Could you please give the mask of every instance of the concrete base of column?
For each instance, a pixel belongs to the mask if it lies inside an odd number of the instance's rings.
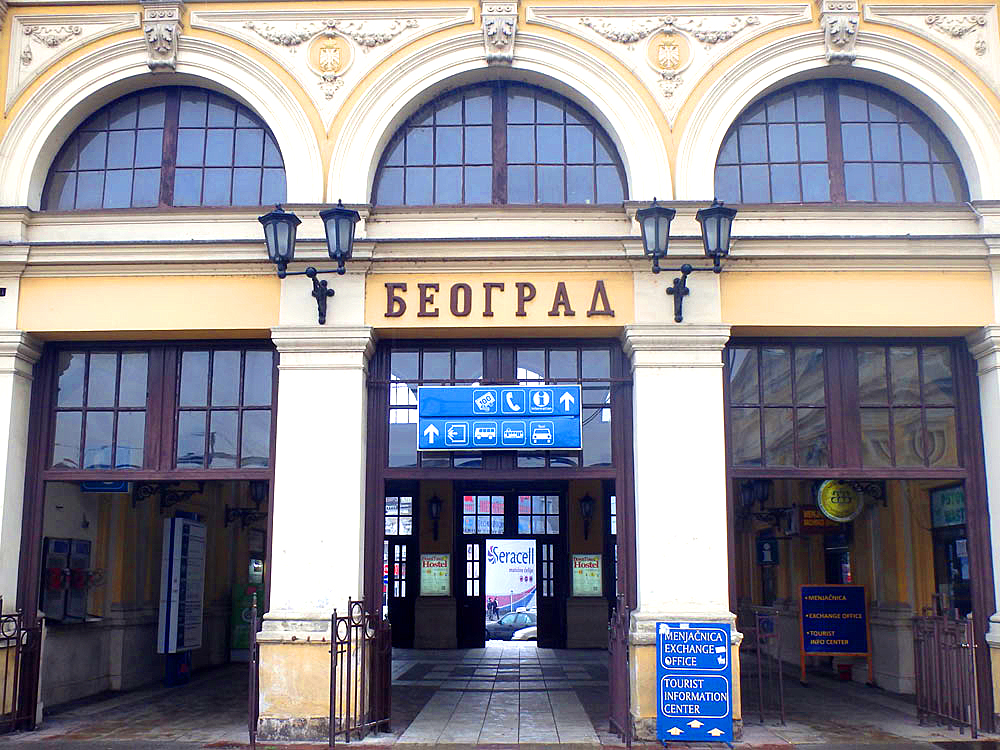
[[[733,684],[733,704],[734,738],[742,736],[742,714],[740,688],[740,657],[739,650],[743,637],[735,628],[736,616],[727,611],[673,612],[635,610],[631,615],[629,642],[630,676],[630,709],[634,738],[641,741],[656,741],[657,728],[656,723],[658,694],[657,683],[656,622],[717,622],[732,624],[731,656]]]
[[[259,738],[263,740],[325,740],[329,734],[330,708],[330,613],[276,612],[265,615],[262,632],[257,635],[260,648],[259,680],[260,710],[257,726]]]

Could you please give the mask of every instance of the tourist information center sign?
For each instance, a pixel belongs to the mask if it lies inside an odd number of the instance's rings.
[[[859,585],[828,585],[804,585],[800,586],[801,608],[801,627],[800,676],[803,683],[806,679],[805,656],[812,655],[867,656],[870,683],[873,679],[865,588]]]
[[[732,701],[731,625],[716,623],[670,623],[658,622],[656,631],[658,699],[657,704],[657,738],[663,741],[692,742],[733,742]]]
[[[422,386],[418,388],[418,451],[477,450],[518,450],[563,449],[578,450],[582,447],[581,426],[581,385],[506,386]]]

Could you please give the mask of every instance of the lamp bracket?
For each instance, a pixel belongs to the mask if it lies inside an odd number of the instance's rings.
[[[241,523],[241,527],[245,528],[252,524],[267,518],[267,512],[258,510],[253,508],[233,507],[225,505],[225,513],[224,526],[228,527],[229,524],[239,519]]]
[[[200,494],[204,492],[205,481],[197,481],[198,489],[179,489],[179,482],[157,482],[136,482],[133,487],[131,502],[133,508],[137,507],[138,503],[155,495],[159,495],[159,505],[161,513],[168,508],[186,501],[196,494]]]
[[[313,286],[311,294],[317,301],[318,315],[318,322],[321,326],[326,323],[327,298],[334,296],[334,289],[329,289],[327,280],[317,280],[318,275],[335,273],[343,276],[345,272],[345,261],[341,258],[338,262],[338,269],[325,269],[319,270],[314,267],[310,266],[303,271],[287,272],[279,265],[278,274],[281,279],[287,276],[305,275],[312,280]]]
[[[711,268],[693,267],[689,264],[683,264],[677,271],[681,273],[681,277],[675,277],[672,286],[666,289],[666,293],[674,297],[674,316],[675,322],[681,323],[683,319],[682,309],[684,297],[690,294],[690,290],[687,286],[687,277],[692,273],[698,271],[711,271],[718,274],[722,270],[719,258],[717,256],[713,258],[715,266]],[[658,274],[659,268],[655,256],[653,272]]]

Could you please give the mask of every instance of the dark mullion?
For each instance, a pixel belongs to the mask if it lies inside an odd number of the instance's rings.
[[[918,391],[921,417],[920,434],[923,455],[921,456],[924,466],[929,467],[929,447],[927,426],[926,405],[924,390],[923,346],[916,346],[918,370]]]
[[[119,395],[121,380],[121,371],[122,351],[116,352],[116,367],[115,388],[112,415],[113,413],[110,459],[110,464],[109,468],[113,470],[117,470],[117,443],[118,423],[119,415],[121,411],[119,407]]]
[[[508,201],[507,132],[507,106],[506,87],[498,82],[493,89],[492,96],[492,155],[493,159],[492,192],[492,204],[506,205]]]
[[[870,92],[866,87],[865,91],[866,117],[866,131],[868,136],[869,154],[871,169],[870,167],[872,194],[872,202],[878,201],[876,190],[875,168],[876,164],[874,150],[874,144],[872,135],[873,123],[871,116],[869,100]]]
[[[179,114],[180,88],[170,88],[166,91],[163,130],[159,204],[161,206],[174,206],[174,196]]]
[[[893,384],[891,368],[891,346],[883,346],[885,364],[887,389],[886,402],[888,406],[888,435],[889,439],[891,464],[894,468],[897,463],[897,454],[895,445],[894,424],[894,411]]]
[[[773,202],[773,188],[771,174],[770,133],[770,123],[768,107],[764,105],[764,145],[763,166],[765,166],[768,190],[767,203]]]
[[[793,461],[796,466],[801,465],[800,461],[797,428],[798,421],[797,416],[798,400],[796,374],[796,346],[789,346],[790,368],[791,394],[792,427],[793,437]]]
[[[79,460],[78,465],[81,470],[85,469],[86,445],[88,409],[89,387],[89,381],[91,353],[86,351],[82,394],[81,411],[81,439]]]
[[[210,461],[209,446],[211,430],[212,408],[212,386],[214,363],[214,350],[207,351],[208,357],[206,400],[205,421],[203,468],[208,469],[211,463]]]
[[[235,122],[238,117],[238,106],[237,110],[234,114],[234,126],[232,129],[232,155],[229,166],[230,176],[229,203],[230,206],[234,205],[235,177],[235,163],[237,159],[236,154],[236,137],[237,129]],[[206,151],[207,149],[207,139],[208,133],[206,130]],[[204,197],[202,202],[204,205]]]
[[[245,364],[246,350],[241,350],[240,356],[238,402],[236,410],[237,420],[237,424],[236,443],[234,447],[234,452],[235,468],[242,468],[242,438],[244,406],[244,388]]]
[[[824,98],[824,110],[826,123],[828,172],[830,184],[830,202],[835,203],[846,203],[846,193],[842,135],[839,109],[838,90],[836,82],[823,86]]]
[[[758,392],[757,408],[758,412],[759,432],[760,460],[760,466],[763,467],[767,466],[766,453],[765,430],[764,431],[765,416],[763,396],[763,356],[764,346],[757,346]]]
[[[743,193],[743,182],[742,178],[743,174],[743,163],[741,153],[741,127],[737,125],[735,133],[737,151],[736,160],[738,185],[737,185],[739,200],[741,204],[744,198]],[[713,181],[714,179],[714,168],[713,170]]]

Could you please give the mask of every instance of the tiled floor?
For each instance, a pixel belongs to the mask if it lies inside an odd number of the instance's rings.
[[[394,651],[393,686],[434,687],[436,691],[398,738],[397,744],[526,744],[599,746],[602,742],[576,690],[596,687],[607,693],[607,656],[605,651],[558,651],[536,648],[535,643],[490,641],[485,648],[460,651]]]

